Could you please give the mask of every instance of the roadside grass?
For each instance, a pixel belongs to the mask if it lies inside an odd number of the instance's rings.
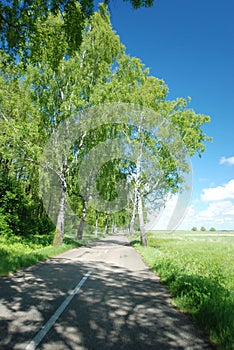
[[[40,235],[18,236],[11,235],[9,236],[0,236],[0,276],[15,272],[19,269],[25,267],[32,265],[38,262],[52,257],[56,255],[71,249],[79,247],[93,241],[105,237],[102,233],[96,238],[90,234],[85,234],[83,239],[80,241],[76,241],[73,237],[65,235],[63,243],[61,246],[52,247],[53,238],[53,234],[48,234],[46,235]]]
[[[81,244],[72,240],[64,238],[64,242],[62,246],[52,247],[53,235],[47,235],[32,235],[23,237],[19,236],[0,236],[0,276],[8,274],[14,272],[19,269],[28,266],[32,265],[38,262],[49,258],[70,249],[80,246]]]
[[[234,350],[234,237],[217,235],[211,236],[205,233],[194,234],[189,232],[180,232],[168,233],[164,232],[149,232],[147,235],[149,245],[146,249],[140,245],[140,241],[134,237],[130,237],[131,242],[141,254],[149,267],[159,275],[162,282],[166,284],[173,298],[173,305],[182,311],[189,313],[196,322],[210,335],[210,339],[212,343],[216,344],[217,349]]]

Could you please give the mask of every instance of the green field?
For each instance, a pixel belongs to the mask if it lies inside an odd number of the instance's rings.
[[[234,232],[215,232],[213,233],[176,231],[172,233],[163,232],[149,232],[147,236],[149,245],[147,248],[143,248],[140,244],[139,240],[131,237],[132,243],[142,255],[145,261],[150,267],[154,271],[160,276],[162,282],[166,284],[173,298],[173,305],[182,311],[191,314],[193,319],[210,335],[210,340],[217,345],[217,349],[224,349],[229,350],[234,349]]]

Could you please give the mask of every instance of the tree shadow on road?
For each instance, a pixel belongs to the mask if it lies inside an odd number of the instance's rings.
[[[13,278],[7,277],[0,280],[1,315],[0,330],[0,349],[24,349],[44,324],[48,320],[87,271],[91,270],[92,274],[48,333],[38,348],[43,349],[77,349],[98,349],[102,350],[139,349],[188,349],[199,350],[212,348],[202,340],[202,333],[192,325],[187,316],[179,313],[170,306],[170,297],[157,278],[152,279],[148,270],[143,270],[136,273],[125,268],[101,261],[97,262],[84,264],[60,258],[45,262],[15,274]]]

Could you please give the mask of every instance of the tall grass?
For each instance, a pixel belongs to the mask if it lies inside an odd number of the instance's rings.
[[[55,247],[52,246],[53,236],[48,234],[49,235],[32,235],[24,237],[16,236],[0,236],[0,276],[14,272],[19,269],[23,267],[29,266],[36,263],[36,262],[41,261],[78,246],[82,244],[71,240],[65,237],[63,245]]]
[[[169,234],[150,232],[148,236],[149,247],[145,248],[141,247],[137,240],[134,244],[152,270],[156,272],[160,277],[162,282],[166,284],[173,298],[174,305],[181,310],[190,313],[195,321],[202,326],[204,330],[210,334],[210,340],[217,345],[218,349],[222,349],[229,350],[234,349],[234,237],[209,236],[203,235]]]
[[[64,235],[63,245],[54,247],[52,246],[53,238],[53,233],[44,235],[38,235],[40,234],[23,236],[7,235],[0,235],[0,276],[8,274],[14,272],[19,269],[28,266],[32,265],[38,262],[49,258],[66,251],[70,249],[76,248],[86,244],[97,240],[106,237],[104,233],[99,232],[98,237],[88,231],[86,231],[81,241],[77,241],[75,235]]]

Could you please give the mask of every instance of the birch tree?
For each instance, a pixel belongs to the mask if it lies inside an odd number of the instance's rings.
[[[168,122],[164,127],[164,143],[159,141],[152,135],[146,135],[143,131],[137,140],[135,139],[139,144],[144,143],[154,156],[156,160],[155,164],[151,163],[151,169],[162,169],[162,175],[159,182],[154,179],[150,179],[149,174],[141,165],[142,159],[137,160],[137,167],[130,167],[135,174],[133,192],[131,195],[133,199],[133,213],[130,226],[132,231],[135,215],[136,205],[138,202],[138,216],[140,211],[141,220],[140,218],[142,235],[144,236],[144,226],[142,218],[142,199],[143,203],[147,196],[156,206],[158,202],[162,204],[167,193],[177,193],[183,189],[183,178],[180,173],[189,171],[185,159],[181,159],[178,166],[166,146],[167,140],[169,144],[171,136],[177,134],[179,139],[183,142],[190,157],[197,153],[200,157],[205,150],[205,143],[211,139],[202,131],[202,126],[210,120],[209,116],[198,114],[189,107],[190,98],[179,98],[172,100],[167,100],[168,89],[163,80],[149,75],[149,70],[143,65],[139,59],[131,57],[127,55],[122,55],[118,61],[115,73],[110,81],[106,84],[99,87],[99,92],[96,98],[99,103],[118,101],[129,103],[147,108],[158,114]],[[153,113],[148,115],[153,129],[158,125]],[[141,197],[138,189],[141,188]],[[129,134],[127,130],[125,134]]]
[[[118,136],[120,140],[126,139],[128,143],[127,151],[131,144],[135,147],[133,151],[136,156],[134,160],[123,162],[125,151],[122,156],[118,154],[119,160],[108,164],[101,169],[102,179],[99,183],[99,193],[111,202],[115,195],[114,186],[119,176],[126,180],[126,174],[132,183],[134,203],[133,210],[138,210],[142,244],[147,245],[145,232],[143,211],[148,201],[156,202],[163,194],[178,191],[183,187],[183,179],[177,170],[177,166],[166,146],[150,132],[139,128],[139,121],[135,118],[136,126],[125,122],[117,126],[114,120],[106,126],[100,119],[100,126],[93,132],[81,132],[72,143],[66,141],[71,138],[70,118],[79,117],[79,113],[87,107],[103,106],[109,103],[128,103],[132,114],[136,106],[140,106],[140,110],[149,109],[154,112],[148,115],[150,128],[157,129],[158,123],[155,113],[161,114],[178,133],[188,149],[189,155],[200,154],[205,150],[205,143],[208,139],[202,130],[202,125],[209,121],[209,117],[197,114],[189,108],[187,99],[181,98],[171,101],[167,99],[168,89],[163,80],[149,75],[149,71],[139,59],[127,55],[119,38],[111,27],[110,16],[106,6],[101,5],[99,10],[83,22],[81,27],[76,27],[76,20],[83,14],[80,5],[76,4],[76,11],[70,9],[73,19],[68,25],[68,17],[62,17],[58,11],[48,11],[44,19],[35,18],[30,39],[26,41],[29,58],[18,83],[27,85],[27,102],[35,112],[39,151],[35,161],[45,169],[44,176],[45,192],[49,187],[48,175],[52,177],[52,181],[59,183],[59,199],[55,204],[52,195],[47,206],[51,206],[55,214],[56,229],[53,244],[62,244],[68,191],[75,183],[71,173],[78,171],[81,163],[87,159],[89,153],[101,142],[114,139]],[[83,231],[85,221],[88,216],[89,194],[87,189],[82,200],[78,199],[78,205],[83,211],[83,218],[80,222],[80,238]],[[108,214],[108,223],[124,221],[123,216],[128,217],[127,210],[123,210],[120,214]],[[158,169],[162,169],[163,176],[158,183],[152,174],[158,174]],[[170,139],[170,129],[165,127],[165,135]],[[145,156],[144,148],[149,152],[151,159]],[[72,31],[77,35],[77,40],[73,39]],[[45,147],[47,153],[42,156],[42,151]],[[101,213],[102,221],[106,214]],[[182,167],[183,161],[178,164]]]
[[[74,148],[60,147],[58,140],[61,136],[58,131],[59,128],[62,124],[64,130],[69,130],[69,117],[79,112],[81,108],[89,105],[93,93],[99,84],[104,84],[111,74],[111,68],[118,55],[122,53],[123,48],[111,27],[109,16],[104,6],[88,20],[82,35],[82,43],[77,49],[76,54],[71,58],[67,59],[68,48],[66,44],[66,37],[63,31],[63,20],[59,17],[52,14],[48,17],[48,24],[44,28],[40,28],[41,33],[40,38],[44,41],[43,51],[38,62],[38,52],[41,53],[40,39],[36,47],[33,41],[30,47],[31,52],[37,59],[32,59],[32,63],[28,70],[28,75],[31,80],[32,92],[35,105],[38,106],[41,117],[41,126],[45,128],[44,132],[53,143],[48,150],[47,158],[50,162],[43,160],[41,164],[44,164],[50,173],[52,171],[59,181],[61,190],[60,197],[60,202],[57,208],[57,221],[54,241],[54,245],[61,244],[63,240],[65,213],[66,207],[67,179],[72,166],[79,156],[82,158],[82,153],[90,149],[89,145],[91,141],[89,136],[85,134],[81,135]],[[87,209],[87,199],[84,200],[85,205],[83,209],[83,218],[81,221],[78,236],[81,237]],[[58,37],[59,43],[50,44],[54,37],[58,31],[62,34]],[[59,64],[53,61],[59,59]],[[69,140],[69,133],[65,135]]]

